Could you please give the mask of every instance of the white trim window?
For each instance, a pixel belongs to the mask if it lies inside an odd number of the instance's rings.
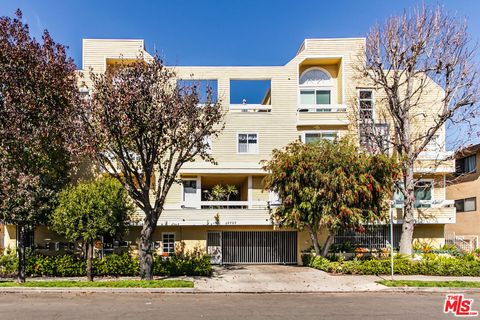
[[[331,90],[327,89],[301,89],[300,92],[300,104],[303,105],[330,105],[331,103]]]
[[[359,120],[364,123],[367,122],[373,123],[374,117],[374,95],[373,90],[369,89],[361,89],[358,91],[359,111]]]
[[[455,200],[455,205],[457,213],[458,212],[467,212],[476,211],[476,197],[470,197],[472,198],[467,198],[463,199]]]
[[[311,131],[307,132],[303,132],[303,142],[306,143],[314,143],[324,139],[332,141],[336,139],[338,136],[338,132],[334,131]]]
[[[422,179],[415,182],[414,187],[414,195],[415,199],[414,206],[416,208],[427,208],[431,207],[434,199],[434,179]],[[404,196],[401,190],[400,191],[397,186],[395,189],[394,196],[396,207],[403,207],[404,203]],[[401,189],[405,188],[403,182],[399,183],[398,184]]]
[[[427,144],[424,151],[431,152],[440,152],[441,150],[440,138],[439,135],[433,135],[431,139]]]
[[[299,79],[299,102],[301,107],[306,107],[306,109],[299,109],[300,112],[329,112],[330,110],[322,108],[315,109],[315,106],[331,105],[335,95],[335,87],[331,76],[327,70],[319,67],[312,67],[303,72]]]
[[[417,208],[424,208],[431,207],[433,199],[434,199],[434,181],[429,179],[427,180],[420,180],[416,182],[414,187],[415,205],[413,205]]]
[[[464,174],[475,173],[476,171],[476,154],[474,154],[469,156],[455,160],[456,162],[456,174]]]
[[[204,136],[203,140],[205,147],[206,153],[211,154],[213,152],[212,145],[212,140],[211,136],[207,135],[209,136]]]
[[[238,153],[247,154],[254,154],[258,153],[259,148],[258,147],[258,134],[256,133],[238,133],[237,136],[237,151]]]
[[[175,253],[175,233],[162,233],[162,253],[166,254],[171,255]]]

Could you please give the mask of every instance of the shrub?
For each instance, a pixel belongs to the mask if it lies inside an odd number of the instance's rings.
[[[32,277],[47,276],[52,277],[56,276],[71,277],[85,276],[86,271],[86,260],[70,254],[55,256],[48,256],[32,252],[27,252],[26,257],[26,275]],[[180,254],[169,257],[164,257],[156,256],[154,262],[154,275],[165,276],[210,276],[212,272],[209,256],[202,253],[194,253],[190,254]],[[133,257],[126,253],[121,254],[113,254],[101,259],[96,257],[93,261],[93,269],[96,276],[135,276],[139,274],[139,264],[138,257]],[[18,259],[14,251],[10,251],[5,255],[0,257],[0,277],[6,277],[16,276],[18,263]]]
[[[138,275],[139,271],[139,262],[137,257],[132,257],[127,253],[120,254],[115,254],[109,255],[102,259],[97,258],[93,260],[93,266],[94,274],[98,276],[134,276]]]
[[[193,254],[189,254],[185,255],[174,255],[167,257],[155,256],[153,270],[154,275],[175,276],[210,276],[212,273],[212,269],[209,256],[204,254],[199,255]]]
[[[425,275],[448,276],[480,276],[480,260],[474,255],[466,255],[462,257],[458,257],[444,256],[432,254],[424,254],[421,260],[413,260],[403,256],[395,256],[394,269],[395,274],[406,275]],[[390,274],[390,259],[385,259],[360,260],[340,261],[330,261],[321,257],[302,257],[304,265],[332,273],[341,274],[381,275]]]
[[[0,275],[9,276],[14,276],[18,269],[18,259],[16,256],[15,252],[10,250],[11,249],[7,249],[7,251],[5,255],[0,256]]]

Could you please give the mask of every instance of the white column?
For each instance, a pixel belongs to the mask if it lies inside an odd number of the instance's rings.
[[[253,193],[253,180],[252,176],[248,176],[248,208],[251,209],[252,209]]]
[[[197,176],[196,179],[196,183],[197,187],[196,191],[197,195],[197,209],[201,209],[201,194],[202,190],[201,185],[201,176]]]

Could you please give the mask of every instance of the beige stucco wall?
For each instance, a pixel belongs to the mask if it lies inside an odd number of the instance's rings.
[[[6,225],[4,228],[4,245],[5,249],[15,249],[16,247],[16,227],[12,225]]]
[[[446,225],[442,224],[429,224],[425,225],[416,225],[414,231],[414,236],[413,234],[414,242],[418,241],[422,243],[427,243],[431,245],[434,249],[438,249],[439,247],[443,246],[444,242],[444,230]]]
[[[293,230],[291,229],[279,229],[273,226],[220,226],[158,226],[153,236],[153,241],[162,241],[162,233],[175,233],[176,248],[184,247],[184,251],[189,252],[195,250],[206,251],[207,232],[212,231],[261,231],[284,230]],[[430,225],[416,225],[414,233],[414,240],[427,243],[436,248],[444,244],[444,224],[432,224]],[[37,245],[43,246],[48,242],[67,242],[64,238],[56,234],[47,228],[42,226],[35,229],[35,241]],[[307,231],[299,231],[297,241],[297,260],[300,265],[302,252],[312,247],[310,236]],[[137,254],[137,248],[136,244],[140,236],[141,227],[131,227],[123,239],[132,242],[130,249],[130,253]],[[12,225],[6,228],[9,232],[9,247],[15,249],[15,229]],[[318,238],[321,245],[325,243],[328,233],[326,229],[323,228],[319,231]],[[61,254],[63,251],[56,252],[51,250],[43,252],[49,254]],[[157,253],[161,253],[160,248]]]
[[[179,66],[171,67],[176,71],[178,79],[216,80],[219,98],[226,113],[225,120],[225,128],[221,135],[212,141],[212,155],[218,163],[217,166],[199,161],[185,164],[181,172],[185,170],[192,174],[200,174],[203,169],[220,171],[233,168],[240,169],[261,170],[260,161],[269,159],[273,149],[282,147],[292,141],[299,139],[305,131],[314,130],[338,131],[340,135],[352,134],[356,136],[355,117],[350,116],[351,124],[337,125],[321,123],[317,125],[301,126],[297,124],[297,108],[299,104],[299,78],[304,70],[313,67],[321,67],[328,71],[332,77],[333,89],[338,94],[332,103],[347,104],[349,114],[354,113],[358,89],[368,87],[362,80],[355,69],[355,64],[359,62],[359,58],[364,52],[365,38],[344,38],[340,39],[306,39],[296,56],[282,66]],[[124,40],[84,39],[83,44],[83,70],[93,68],[93,72],[104,72],[108,63],[122,56],[128,59],[138,56],[139,52],[146,54],[143,40]],[[271,112],[237,112],[229,111],[230,103],[230,83],[231,79],[269,79],[271,83]],[[412,133],[422,132],[434,119],[435,112],[442,95],[440,88],[432,82],[426,93],[424,101],[419,107],[425,116],[416,118],[412,128]],[[255,154],[237,154],[237,133],[258,133],[259,152]],[[180,185],[174,183],[167,197],[166,204],[171,207],[179,206],[182,198]],[[380,92],[375,92],[375,113],[378,118],[384,109],[384,95]],[[253,188],[253,198],[264,199],[268,196],[258,188]],[[311,114],[307,117],[324,117],[326,121],[333,115],[326,113],[321,115]],[[443,198],[443,193],[435,190],[435,199]],[[444,127],[439,134],[443,142]],[[443,173],[437,175],[443,178]]]
[[[479,206],[480,192],[480,172],[479,168],[480,158],[480,153],[476,153],[476,159],[477,167],[475,173],[470,174],[460,177],[449,177],[450,183],[447,184],[446,193],[447,199],[456,200],[474,197],[477,199],[476,210],[467,212],[457,212],[456,217],[456,223],[448,225],[445,227],[446,232],[455,232],[456,235],[471,235],[480,236],[480,212],[478,206]]]

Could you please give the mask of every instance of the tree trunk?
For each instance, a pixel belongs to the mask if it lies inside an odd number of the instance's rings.
[[[20,283],[24,283],[26,279],[25,272],[25,241],[26,231],[24,226],[18,224],[17,229],[18,234],[17,243],[18,265],[18,269],[17,282]]]
[[[92,263],[93,257],[93,251],[94,246],[93,241],[89,241],[87,245],[87,258],[86,271],[87,281],[93,281]]]
[[[329,234],[325,243],[322,249],[322,251],[321,253],[322,257],[326,257],[332,244],[333,244],[334,237],[330,234]]]
[[[404,210],[403,217],[402,232],[400,242],[400,254],[408,255],[412,255],[412,244],[414,228],[414,221],[415,223],[414,214],[414,203],[415,199],[414,190],[414,183],[413,164],[407,167],[404,171],[404,179],[405,193]]]
[[[141,279],[146,280],[153,280],[153,261],[152,238],[153,234],[155,230],[156,224],[150,219],[145,219],[140,238],[139,256],[140,266],[140,275]]]
[[[315,252],[316,255],[319,256],[321,255],[321,249],[318,240],[317,232],[313,230],[311,229],[313,228],[308,228],[309,230],[309,232],[313,246],[314,246]]]

